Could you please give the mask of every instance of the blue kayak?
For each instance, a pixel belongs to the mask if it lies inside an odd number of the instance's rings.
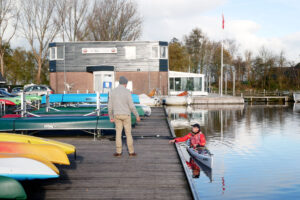
[[[49,97],[49,102],[52,103],[95,103],[96,101],[96,93],[84,93],[80,94],[50,94]],[[108,94],[106,94],[102,93],[101,95],[100,93],[100,102],[103,103],[107,103],[108,101]],[[135,94],[132,94],[133,103],[138,104],[141,102],[139,100],[139,96]],[[41,103],[44,104],[46,103],[46,98],[45,94],[42,98]]]

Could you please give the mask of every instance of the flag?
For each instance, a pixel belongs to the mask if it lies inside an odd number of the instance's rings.
[[[222,14],[222,29],[224,29],[225,20],[224,19],[224,14]]]

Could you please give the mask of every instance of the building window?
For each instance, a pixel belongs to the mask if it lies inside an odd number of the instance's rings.
[[[181,78],[175,78],[175,91],[181,91]]]
[[[53,48],[50,48],[50,60],[55,60],[55,47],[51,47]]]
[[[160,58],[163,59],[167,59],[168,58],[167,47],[168,46],[160,46]]]
[[[174,84],[174,78],[170,78],[169,81],[170,87],[170,91],[175,91]]]
[[[159,50],[158,46],[152,46],[151,51],[151,58],[156,59],[160,58],[159,57]]]
[[[198,77],[196,78],[195,76],[194,81],[194,91],[202,91],[202,77]]]
[[[134,46],[128,46],[126,47],[125,48],[125,58],[128,59],[136,59],[136,47]]]
[[[50,52],[49,58],[50,56],[50,60],[63,60],[64,58],[64,46],[59,46],[55,47],[51,47],[50,49],[50,51],[49,54]]]

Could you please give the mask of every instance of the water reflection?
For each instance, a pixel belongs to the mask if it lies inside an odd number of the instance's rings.
[[[198,178],[202,177],[201,174],[204,174],[209,180],[209,182],[212,182],[212,169],[207,167],[197,160],[192,157],[188,152],[186,148],[186,145],[180,145],[180,147],[179,147],[184,159],[184,162],[190,171],[192,178]]]
[[[300,103],[294,103],[293,110],[295,112],[296,112],[300,113]]]
[[[207,148],[214,153],[214,165],[210,176],[206,174],[200,166],[199,178],[191,178],[194,184],[198,195],[202,199],[300,199],[300,160],[299,156],[300,152],[300,108],[299,104],[291,104],[289,105],[245,105],[245,107],[229,108],[224,107],[212,108],[202,108],[204,114],[200,120],[202,132],[206,135],[207,143]],[[192,161],[190,157],[186,157],[186,166],[190,166],[190,177],[197,174],[196,162]],[[187,126],[183,128],[176,128],[175,132],[178,137],[187,134],[192,128]],[[201,113],[201,108],[192,108],[199,113]]]

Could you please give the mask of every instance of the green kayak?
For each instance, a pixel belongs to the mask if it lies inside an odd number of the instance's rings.
[[[19,182],[14,179],[8,177],[2,176],[0,176],[0,199],[27,199],[27,196],[22,186]]]
[[[64,115],[73,114],[77,114],[77,115],[81,114],[83,115],[95,111],[95,107],[56,107],[54,108],[60,111],[58,111],[51,109],[47,113],[45,107],[43,107],[38,110],[34,111],[30,111],[33,113],[39,115],[55,115],[60,114]],[[143,108],[140,106],[136,106],[137,111],[140,117],[143,117],[145,114]],[[101,110],[101,114],[108,114],[108,110],[107,107],[102,107]]]
[[[21,97],[19,96],[15,97],[8,97],[2,98],[0,99],[5,99],[13,102],[17,105],[20,105],[21,103]],[[31,102],[34,101],[41,101],[42,97],[37,95],[26,95],[26,100]]]

